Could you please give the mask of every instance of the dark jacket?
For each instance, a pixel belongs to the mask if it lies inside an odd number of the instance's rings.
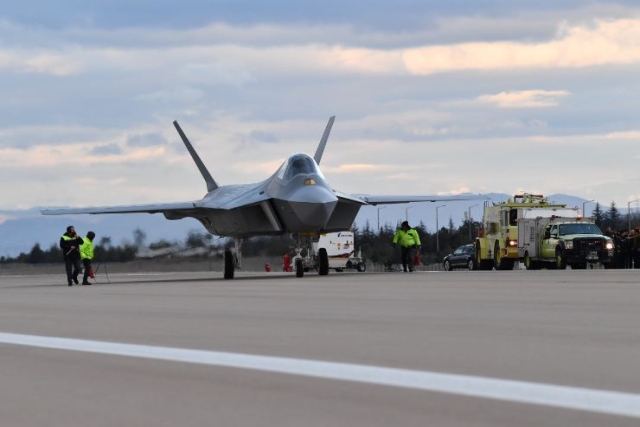
[[[83,244],[83,238],[77,235],[69,235],[68,233],[64,233],[60,239],[59,245],[62,250],[64,259],[66,260],[68,259],[75,260],[80,258],[79,246]],[[71,249],[73,245],[75,248]]]

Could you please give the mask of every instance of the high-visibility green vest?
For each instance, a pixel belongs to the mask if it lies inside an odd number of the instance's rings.
[[[92,260],[94,256],[94,250],[93,243],[88,237],[84,237],[86,238],[83,238],[83,243],[79,248],[82,261],[83,260],[85,259]]]
[[[406,231],[399,229],[395,234],[393,238],[393,244],[399,243],[402,247],[410,247],[415,245],[420,246],[421,244],[419,236],[415,229],[410,229]]]

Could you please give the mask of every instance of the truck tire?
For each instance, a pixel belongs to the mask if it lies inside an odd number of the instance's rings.
[[[556,268],[560,270],[565,270],[567,266],[566,258],[565,258],[563,253],[562,250],[557,250],[556,253]]]
[[[476,243],[476,250],[475,252],[477,265],[479,270],[491,270],[493,267],[493,260],[485,260],[481,258],[481,245],[479,240],[477,240]]]
[[[538,270],[540,269],[540,265],[538,261],[536,261],[532,260],[528,252],[529,251],[525,252],[524,260],[525,268],[528,270]]]
[[[494,249],[494,265],[496,270],[513,270],[514,266],[514,260],[512,259],[502,257],[501,254],[498,241],[497,243],[496,241]]]
[[[356,267],[358,272],[365,272],[366,270],[366,264],[363,262],[359,262]]]

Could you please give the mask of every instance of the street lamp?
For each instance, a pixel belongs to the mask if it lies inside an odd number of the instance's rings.
[[[436,207],[436,253],[439,253],[439,228],[438,213],[438,209],[447,205],[441,205]]]
[[[588,203],[596,201],[593,199],[591,200],[590,200],[583,202],[582,207],[582,216],[585,217],[586,217],[585,210],[585,205]]]
[[[412,206],[408,206],[405,210],[405,219],[408,223],[408,210],[414,207],[416,207],[416,205],[410,205]]]
[[[469,240],[471,241],[473,240],[472,233],[472,225],[471,208],[478,206],[478,204],[474,204],[476,205],[469,206],[468,211],[469,230]]]
[[[388,205],[384,205],[382,206],[378,206],[377,209],[377,230],[379,234],[380,232],[380,210],[386,208],[387,206]]]
[[[636,199],[629,202],[628,203],[628,230],[629,234],[631,230],[631,203],[633,203],[639,201],[640,201],[640,199]]]

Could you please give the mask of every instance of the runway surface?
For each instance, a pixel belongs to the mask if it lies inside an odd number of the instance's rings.
[[[200,426],[204,425],[263,426],[638,426],[640,420],[640,270],[544,271],[497,272],[331,273],[324,278],[311,273],[300,279],[284,273],[241,273],[232,281],[221,280],[219,273],[122,274],[100,277],[97,285],[67,287],[63,275],[0,276],[0,418],[2,425],[39,426],[111,425]]]

